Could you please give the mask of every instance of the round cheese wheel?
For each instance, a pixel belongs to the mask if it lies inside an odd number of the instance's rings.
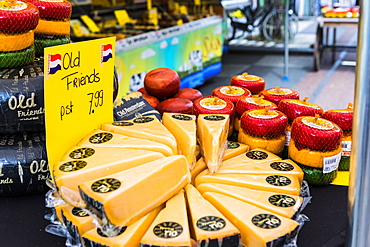
[[[40,19],[38,24],[35,30],[34,29],[35,33],[49,35],[59,35],[63,36],[70,35],[70,21],[68,20],[61,20],[63,21],[57,20],[50,20]]]
[[[43,0],[37,1],[31,0],[29,2],[36,6],[39,10],[40,18],[51,19],[61,20],[70,18],[72,11],[72,7],[71,3],[66,0]]]
[[[29,47],[33,44],[34,40],[34,32],[32,31],[27,31],[29,32],[21,33],[10,34],[6,33],[0,33],[0,52],[8,52],[17,51],[25,49]]]
[[[339,126],[332,122],[325,119],[308,116],[306,117],[299,117],[294,120],[292,124],[291,136],[296,142],[309,148],[314,150],[323,151],[328,151],[335,150],[341,144],[341,140],[343,132]]]
[[[39,56],[44,54],[44,48],[54,46],[71,43],[70,42],[70,38],[67,36],[62,37],[64,36],[46,35],[37,34],[36,33],[34,42],[36,50],[36,55],[38,55]]]
[[[327,158],[332,157],[341,153],[343,147],[339,146],[338,145],[337,149],[330,151],[323,152],[321,151],[316,151],[303,146],[298,144],[293,140],[295,139],[291,139],[289,145],[288,150],[288,154],[289,158],[297,162],[306,166],[318,168],[323,168],[324,164],[324,159]]]
[[[314,116],[317,114],[321,116],[324,112],[323,108],[319,105],[308,102],[306,100],[290,99],[284,99],[279,102],[278,109],[288,116],[289,121],[293,121],[296,118],[302,116]]]
[[[258,97],[240,97],[237,102],[235,107],[237,114],[241,116],[245,111],[253,109],[262,109],[267,107],[272,110],[277,110],[277,108],[276,104]]]
[[[0,163],[0,196],[11,196],[33,194],[43,193],[47,191],[48,188],[45,182],[47,179],[51,179],[47,158],[45,140],[45,134],[38,132],[33,133],[29,132],[24,132],[22,133],[0,135],[0,157],[2,157],[2,161]]]
[[[332,183],[337,176],[339,170],[335,170],[331,172],[327,173],[323,173],[322,169],[306,166],[299,164],[298,164],[301,168],[304,173],[304,180],[310,185],[322,186],[325,185]]]
[[[253,136],[244,131],[240,129],[238,136],[238,142],[248,145],[249,145],[251,151],[252,150],[258,148],[271,152],[275,154],[281,154],[284,148],[285,140],[285,135],[281,135],[273,138],[269,138],[259,137]]]
[[[324,113],[322,117],[331,121],[337,124],[343,130],[352,130],[353,116],[353,108],[351,107],[349,107],[345,109],[341,109],[329,110]]]
[[[288,119],[285,114],[281,112],[276,110],[264,109],[252,109],[244,112],[240,119],[241,123],[240,124],[242,129],[246,132],[252,135],[268,137],[272,137],[280,135],[285,134],[285,130],[288,123]]]
[[[264,98],[265,99],[270,101],[278,105],[281,100],[286,99],[299,99],[299,93],[296,91],[288,88],[284,88],[276,87],[274,88],[272,88],[264,90],[259,93],[259,96],[263,96]]]
[[[232,102],[226,99],[222,99],[214,96],[204,96],[194,101],[192,114],[196,115],[203,114],[229,114],[231,119],[233,119],[235,110],[234,105]]]
[[[36,59],[37,60],[27,66],[15,68],[16,69],[0,69],[0,133],[10,133],[28,131],[44,131],[44,124],[44,65],[42,60]]]
[[[0,68],[13,68],[22,66],[30,64],[34,61],[35,57],[35,49],[34,45],[31,45],[31,46],[19,51],[8,52],[0,53]]]
[[[39,17],[39,12],[37,8],[33,4],[25,2],[19,1],[5,1],[1,0],[0,3],[0,31],[5,32],[17,33],[21,33],[29,31],[35,29],[38,23]]]
[[[265,89],[265,80],[261,77],[255,75],[251,75],[247,73],[243,73],[242,75],[237,75],[232,77],[230,81],[230,85],[235,86],[240,86],[246,88],[253,94],[258,94]]]
[[[222,86],[216,88],[212,91],[212,95],[220,98],[229,100],[234,103],[234,106],[240,97],[248,97],[252,95],[250,91],[248,89],[238,86]]]

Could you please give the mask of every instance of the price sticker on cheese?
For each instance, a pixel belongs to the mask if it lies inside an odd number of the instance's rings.
[[[338,154],[330,157],[325,157],[323,160],[323,173],[329,173],[335,170],[339,167],[339,163],[341,158],[341,153]]]
[[[101,39],[45,48],[44,53],[44,89],[45,111],[46,141],[49,164],[52,168],[54,163],[58,162],[68,149],[77,144],[82,138],[95,129],[99,129],[102,123],[113,121],[113,87],[114,69],[115,37]]]

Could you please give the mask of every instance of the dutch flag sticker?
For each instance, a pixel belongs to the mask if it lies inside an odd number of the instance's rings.
[[[49,69],[48,73],[50,74],[54,74],[58,71],[61,70],[61,55],[59,54],[48,54],[49,65]]]
[[[106,44],[108,45],[102,45],[101,48],[102,51],[101,62],[107,62],[111,57],[112,59],[112,45],[110,44]]]

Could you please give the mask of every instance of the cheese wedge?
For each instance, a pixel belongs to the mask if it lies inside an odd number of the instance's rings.
[[[245,246],[255,247],[278,246],[283,246],[285,241],[294,237],[297,233],[299,225],[296,221],[283,217],[274,214],[269,211],[260,208],[236,199],[222,194],[211,192],[207,192],[202,195],[209,201],[229,219],[241,231],[242,244]]]
[[[112,123],[108,123],[102,124],[101,129],[106,131],[110,131],[115,133],[137,138],[144,139],[164,144],[170,147],[175,155],[178,153],[176,139],[162,123],[153,115],[150,115],[124,121],[117,121]]]
[[[238,142],[228,141],[228,145],[224,155],[223,160],[224,161],[226,160],[234,157],[247,152],[249,151],[249,146]]]
[[[301,184],[297,177],[293,175],[275,175],[271,174],[265,175],[236,174],[210,174],[207,169],[198,175],[195,181],[196,188],[203,183],[218,183],[250,188],[251,189],[270,191],[278,193],[284,193],[292,195],[300,195],[300,190]]]
[[[200,173],[206,169],[207,169],[207,166],[202,156],[196,163],[194,167],[191,171],[191,184],[195,185],[195,179]]]
[[[195,238],[199,246],[240,246],[240,234],[239,230],[216,209],[211,203],[204,199],[198,190],[192,185],[187,185],[185,189],[190,217],[191,227],[193,233],[194,231]],[[216,243],[218,245],[213,245]]]
[[[123,226],[128,225],[142,217],[156,207],[163,203],[181,190],[186,185],[190,182],[190,173],[187,160],[184,155],[174,155],[154,161],[117,173],[81,184],[79,188],[81,196],[85,203],[88,210],[92,211],[105,222],[109,222],[115,226]]]
[[[202,194],[208,192],[214,192],[223,194],[237,199],[272,212],[281,216],[288,218],[292,218],[299,210],[301,206],[303,201],[303,197],[279,193],[271,192],[267,191],[255,190],[247,188],[230,185],[213,183],[202,183],[197,188]]]
[[[131,247],[140,246],[140,241],[143,236],[158,214],[163,207],[163,204],[150,212],[135,222],[128,226],[123,227],[117,236],[109,237],[105,234],[98,228],[94,228],[86,232],[82,236],[82,241],[84,246],[95,247],[109,246],[110,247],[119,247],[126,246]]]
[[[86,232],[95,227],[92,216],[89,216],[87,212],[79,208],[75,207],[66,204],[61,207],[61,213],[62,221],[66,228],[66,229],[73,239],[77,241],[81,241],[81,236]]]
[[[110,147],[123,148],[143,150],[147,150],[152,151],[159,152],[166,156],[175,155],[170,147],[166,145],[161,143],[143,139],[136,138],[118,134],[112,132],[100,130],[95,130],[90,133],[77,144],[77,146],[94,147]]]
[[[69,153],[73,155],[63,158],[67,161],[57,163],[54,167],[53,174],[54,180],[59,190],[63,186],[74,191],[78,192],[78,185],[85,182],[122,171],[156,160],[166,157],[162,154],[157,152],[142,150],[127,149],[103,147],[96,147],[92,148],[84,147],[74,147]]]
[[[240,159],[229,159],[229,160],[222,162],[217,174],[266,174],[285,175],[289,174],[297,177],[302,183],[304,174],[301,168],[291,160],[286,160],[274,161],[262,162],[244,163],[240,162]]]
[[[187,246],[191,247],[191,242],[189,226],[187,215],[186,203],[183,190],[182,190],[166,202],[165,208],[161,210],[142,238],[140,242],[142,247],[160,247],[179,246],[183,247]]]
[[[210,172],[212,173],[216,173],[221,163],[227,148],[227,141],[229,125],[229,115],[225,114],[199,114],[197,121],[197,129],[198,141],[200,145],[202,155],[205,161]]]
[[[162,122],[165,127],[169,130],[176,139],[179,154],[183,154],[188,160],[191,170],[195,164],[196,160],[196,147],[197,143],[196,136],[196,115],[192,115],[164,112],[162,118]]]

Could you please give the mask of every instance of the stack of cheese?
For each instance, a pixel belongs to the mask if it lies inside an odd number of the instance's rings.
[[[39,11],[33,4],[26,2],[18,1],[0,0],[0,68],[10,68],[17,67],[29,64],[33,62],[35,57],[34,38],[34,30],[38,24],[39,16]]]
[[[266,246],[272,243],[276,246],[281,246],[296,235],[299,223],[291,219],[297,214],[303,199],[299,196],[303,173],[291,160],[281,160],[278,156],[260,149],[249,151],[246,145],[227,141],[227,132],[229,128],[228,114],[200,114],[197,119],[194,115],[164,113],[162,123],[153,116],[147,116],[125,121],[103,124],[100,130],[95,130],[70,149],[53,170],[54,181],[61,197],[75,206],[66,204],[55,207],[56,214],[68,233],[69,241],[81,243],[86,246],[239,246]],[[198,143],[201,155],[196,155]],[[99,227],[92,224],[94,218]]]

